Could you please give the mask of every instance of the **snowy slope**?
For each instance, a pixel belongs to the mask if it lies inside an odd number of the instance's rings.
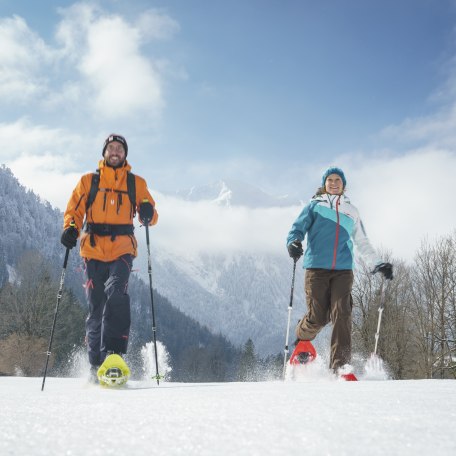
[[[386,381],[346,382],[322,379],[303,382],[282,382],[207,384],[151,384],[131,383],[138,389],[109,390],[87,385],[83,379],[47,378],[45,389],[41,393],[41,378],[2,377],[0,381],[1,394],[0,435],[0,454],[5,455],[154,455],[326,455],[452,455],[456,454],[454,427],[456,420],[456,382],[449,380]]]
[[[158,290],[183,312],[205,325],[214,333],[220,332],[236,345],[243,345],[249,338],[253,340],[258,351],[262,355],[279,353],[283,348],[286,330],[292,273],[292,263],[288,257],[276,255],[243,253],[194,255],[174,257],[158,252],[154,258],[154,275]],[[297,272],[292,321],[293,328],[304,311],[303,282],[303,273],[300,267]]]

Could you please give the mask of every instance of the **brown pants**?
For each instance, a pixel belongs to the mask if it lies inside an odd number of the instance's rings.
[[[353,270],[345,270],[307,269],[305,276],[305,289],[308,309],[308,313],[301,319],[296,328],[296,337],[301,340],[313,340],[322,328],[331,321],[333,325],[331,340],[331,350],[330,367],[335,370],[350,362],[351,356],[352,298],[351,293],[353,282]]]

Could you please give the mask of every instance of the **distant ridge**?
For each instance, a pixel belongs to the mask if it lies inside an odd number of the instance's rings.
[[[299,200],[291,198],[287,195],[278,197],[272,196],[251,184],[233,179],[224,179],[205,185],[177,191],[176,196],[188,201],[210,201],[222,206],[244,206],[250,208],[281,207],[291,206],[300,204]]]

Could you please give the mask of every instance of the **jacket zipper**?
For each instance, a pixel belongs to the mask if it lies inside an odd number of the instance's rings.
[[[334,246],[333,255],[333,260],[331,268],[333,271],[336,265],[337,255],[337,250],[339,239],[340,222],[339,211],[340,195],[337,199],[336,204],[336,216],[337,220],[336,229],[336,233]]]

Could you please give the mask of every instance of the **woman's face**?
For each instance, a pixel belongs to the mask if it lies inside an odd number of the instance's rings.
[[[343,182],[341,178],[338,174],[331,174],[326,178],[325,185],[325,189],[328,194],[334,195],[338,195],[342,194],[343,190]]]

